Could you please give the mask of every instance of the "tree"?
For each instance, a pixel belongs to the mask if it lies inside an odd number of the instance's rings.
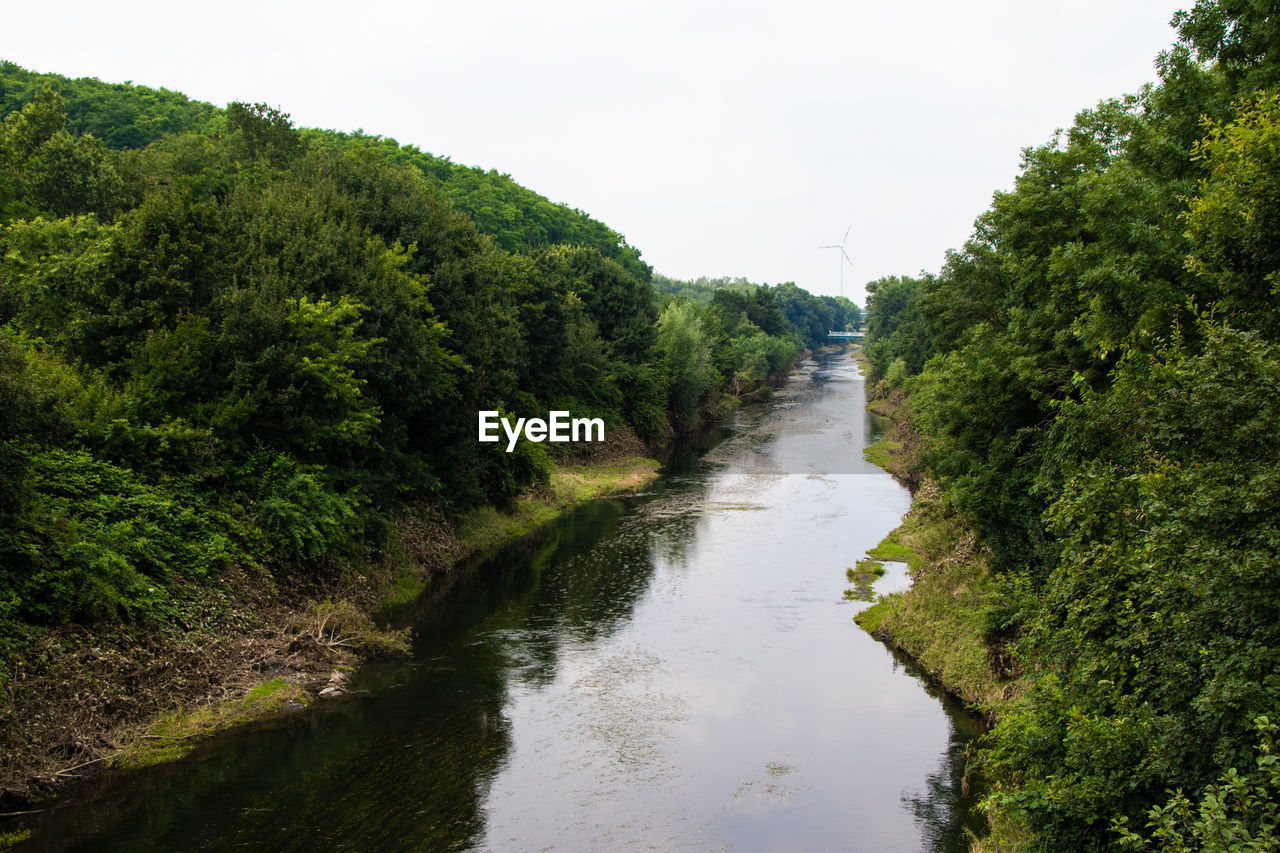
[[[667,390],[668,409],[677,428],[686,428],[696,423],[699,406],[708,394],[715,389],[718,379],[712,361],[711,351],[704,332],[704,320],[696,303],[678,300],[669,303],[663,310],[658,322],[658,347],[662,355],[668,385]]]

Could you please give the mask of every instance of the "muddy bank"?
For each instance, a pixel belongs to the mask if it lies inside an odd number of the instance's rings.
[[[385,549],[360,562],[285,573],[235,567],[220,574],[214,583],[187,583],[176,593],[172,617],[163,624],[66,625],[40,631],[9,669],[13,676],[0,689],[0,813],[28,812],[72,783],[114,768],[137,766],[179,758],[211,733],[264,716],[298,709],[322,696],[340,693],[347,674],[365,658],[407,649],[407,636],[376,617],[392,606],[412,600],[436,578],[462,563],[520,537],[581,502],[641,489],[657,476],[658,462],[636,453],[646,449],[634,436],[621,436],[590,455],[562,460],[545,486],[527,493],[503,512],[490,507],[451,517],[429,502],[405,508]]]

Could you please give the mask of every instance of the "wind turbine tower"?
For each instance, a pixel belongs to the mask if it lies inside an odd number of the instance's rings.
[[[843,274],[844,266],[846,262],[852,267],[852,262],[845,250],[845,244],[853,226],[849,226],[840,244],[827,245],[818,247],[821,249],[838,249],[840,253],[838,261],[840,276],[840,296],[843,297]]]

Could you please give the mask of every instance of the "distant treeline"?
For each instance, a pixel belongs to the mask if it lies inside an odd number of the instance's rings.
[[[787,322],[794,306],[813,306],[820,324],[839,320],[794,286],[726,295],[709,306],[656,294],[648,267],[617,233],[580,212],[550,202],[498,173],[466,168],[383,138],[295,128],[285,113],[258,103],[215,108],[165,90],[32,73],[8,63],[0,65],[0,596],[0,664],[39,627],[71,620],[170,619],[171,589],[236,565],[298,577],[333,573],[384,543],[397,510],[423,499],[449,509],[509,502],[524,489],[545,481],[552,463],[545,445],[522,442],[514,453],[476,440],[479,409],[530,417],[561,408],[653,441],[690,426],[724,394],[753,392],[790,364],[818,327]]]
[[[878,375],[909,392],[916,425],[930,441],[926,464],[952,506],[970,519],[998,567],[1000,596],[987,610],[991,645],[1013,645],[1023,684],[1011,706],[1002,709],[985,760],[996,786],[990,805],[1021,828],[1026,849],[1071,851],[1109,849],[1275,849],[1280,777],[1274,752],[1274,724],[1280,723],[1280,153],[1280,23],[1271,2],[1204,0],[1174,18],[1181,40],[1159,58],[1159,83],[1080,113],[1071,127],[1048,144],[1026,150],[1015,190],[998,193],[969,240],[936,275],[883,279],[871,285],[867,353]]]
[[[752,298],[763,289],[778,307],[789,324],[799,334],[804,345],[810,349],[816,349],[826,343],[828,332],[858,329],[861,319],[861,309],[847,297],[816,296],[790,282],[771,287],[766,284],[755,284],[744,278],[702,278],[686,281],[655,274],[653,278],[654,287],[660,295],[693,301],[702,305],[724,306],[734,304],[741,298]]]

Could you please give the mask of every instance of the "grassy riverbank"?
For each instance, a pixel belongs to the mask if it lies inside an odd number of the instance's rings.
[[[472,511],[461,518],[456,528],[456,535],[460,544],[470,553],[482,553],[496,549],[551,521],[571,507],[599,498],[633,493],[642,489],[658,477],[659,462],[643,457],[632,457],[613,463],[556,467],[546,488],[530,491],[517,500],[509,512],[488,506]]]
[[[441,549],[448,557],[446,571],[462,560],[481,558],[545,525],[576,506],[599,498],[633,493],[652,483],[658,476],[659,462],[639,456],[596,464],[556,466],[546,487],[523,493],[508,511],[483,506],[460,516],[444,535],[452,539]],[[150,723],[146,731],[136,735],[112,766],[137,767],[178,759],[209,735],[266,716],[301,708],[315,699],[319,691],[329,688],[337,695],[354,662],[343,661],[323,684],[296,684],[277,675],[249,688],[243,697],[162,713]],[[345,616],[345,623],[336,625],[337,635],[347,637],[359,656],[407,651],[407,641],[402,647],[395,639],[404,633],[375,627],[371,619],[360,620],[371,604],[374,611],[413,600],[426,589],[434,572],[430,566],[400,566],[404,570],[384,580],[372,596],[366,596],[362,612],[351,602],[322,609]],[[325,630],[315,631],[323,644]],[[329,640],[331,651],[340,649]]]
[[[992,713],[1006,696],[1009,684],[985,638],[986,610],[996,597],[984,556],[975,544],[972,533],[943,506],[932,483],[917,491],[911,512],[880,546],[871,555],[907,561],[914,581],[908,590],[884,596],[854,618],[867,631],[908,655],[946,689],[984,712]]]
[[[943,493],[923,471],[924,441],[910,425],[908,401],[899,391],[869,403],[869,408],[891,424],[883,437],[864,451],[865,458],[888,471],[911,489],[914,503],[902,523],[868,554],[875,559],[907,561],[913,584],[907,591],[882,596],[854,619],[864,630],[910,657],[945,689],[994,722],[1016,694],[1018,686],[1011,656],[1000,638],[992,635],[990,614],[1002,599],[989,566],[989,557],[970,525],[950,507]],[[1022,849],[1025,829],[999,810],[988,808],[985,814],[992,828],[984,839],[973,839],[971,850],[992,853]]]
[[[883,438],[866,449],[865,458],[890,472],[913,490],[913,505],[902,524],[868,555],[876,559],[907,561],[913,582],[909,590],[884,596],[856,617],[858,625],[911,657],[949,691],[985,713],[994,715],[1012,690],[1006,655],[987,641],[987,610],[998,598],[987,563],[988,558],[965,521],[951,510],[937,486],[920,473],[921,442],[905,417],[906,400],[900,394],[871,404],[877,413],[888,418],[891,425]]]

